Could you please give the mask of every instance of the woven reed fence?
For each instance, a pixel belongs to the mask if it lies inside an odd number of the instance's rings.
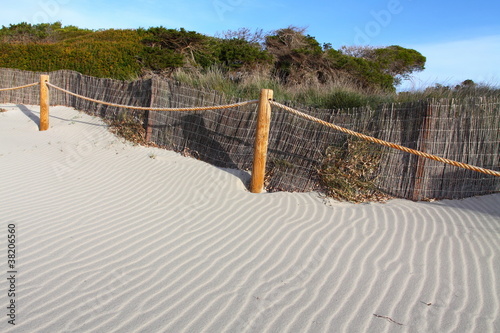
[[[85,96],[113,103],[135,106],[149,106],[151,102],[151,92],[152,80],[141,80],[130,82],[86,76],[74,71],[62,70],[48,73],[34,72],[0,68],[0,88],[19,86],[24,82],[39,82],[41,73],[50,75],[50,82],[60,87]],[[56,90],[51,90],[50,99],[51,105],[61,105],[73,107],[93,115],[97,115],[107,119],[118,119],[126,116],[134,118],[138,121],[144,121],[147,114],[143,112],[134,111],[112,107],[83,100]],[[0,92],[0,102],[34,105],[39,104],[39,88],[34,87],[25,89]]]
[[[370,143],[361,144],[348,135],[280,110],[273,110],[268,152],[267,177],[267,191],[302,191],[321,190],[320,170],[332,147],[342,150],[346,159],[351,154],[376,155],[378,163],[372,171],[371,179],[377,189],[392,196],[415,200],[453,198],[461,198],[492,193],[500,191],[500,178],[463,169]],[[329,110],[306,108],[295,105],[293,107],[325,121],[384,140],[447,158],[494,170],[500,170],[500,100],[496,98],[477,98],[466,100],[429,100],[416,103],[383,105],[376,109]],[[194,112],[170,112],[136,111],[107,106],[83,100],[51,89],[51,105],[67,105],[107,119],[128,118],[145,126],[149,140],[161,146],[177,151],[189,151],[191,155],[219,167],[247,170],[251,169],[256,122],[256,104],[229,109]],[[155,78],[131,82],[94,78],[70,71],[58,71],[50,73],[38,73],[0,68],[0,88],[18,86],[39,81],[39,74],[50,74],[50,82],[57,86],[88,97],[118,104],[149,107],[193,107],[235,103],[240,101],[212,91],[200,91],[169,80]],[[21,90],[0,92],[0,102],[36,105],[39,100],[38,89],[34,87]],[[354,150],[349,148],[356,145],[362,148]]]

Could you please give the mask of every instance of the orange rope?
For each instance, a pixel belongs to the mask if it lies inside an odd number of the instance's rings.
[[[294,114],[298,116],[318,123],[342,132],[348,134],[355,136],[364,140],[385,146],[430,159],[462,168],[498,177],[500,177],[500,172],[470,165],[465,163],[455,161],[419,151],[393,143],[382,140],[356,132],[322,120],[299,111],[276,102],[270,101],[271,104]]]
[[[198,111],[213,110],[233,108],[250,104],[258,103],[258,100],[247,101],[243,102],[217,106],[201,107],[177,108],[162,108],[146,107],[130,106],[112,103],[102,101],[90,98],[77,94],[56,86],[52,84],[47,82],[46,84],[51,87],[73,96],[92,102],[115,107],[147,111],[145,110],[158,111]]]
[[[37,83],[34,83],[26,85],[16,87],[8,88],[0,88],[0,92],[5,91],[15,90],[20,89],[26,88],[34,86],[39,85],[39,82],[35,82]]]

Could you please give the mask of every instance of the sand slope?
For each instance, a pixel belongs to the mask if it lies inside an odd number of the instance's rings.
[[[1,284],[0,296],[3,312],[0,327],[1,332],[496,332],[500,331],[500,194],[462,200],[418,203],[394,199],[386,204],[356,204],[330,202],[314,194],[277,193],[256,195],[246,191],[244,182],[249,175],[217,168],[173,152],[131,145],[112,135],[100,120],[66,107],[51,107],[51,130],[37,132],[38,107],[4,105],[9,111],[0,114],[0,253],[6,253],[7,224],[15,222],[17,230],[17,260],[16,327],[7,324],[7,283]],[[2,274],[6,277],[6,255],[2,255]]]

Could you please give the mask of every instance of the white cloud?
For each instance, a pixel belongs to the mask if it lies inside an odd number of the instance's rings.
[[[467,79],[471,79],[476,82],[480,82],[497,85],[500,84],[500,35],[488,36],[465,40],[441,43],[434,43],[408,46],[418,51],[427,57],[426,68],[423,72],[419,73],[414,76],[413,82],[404,82],[402,89],[411,88],[412,84],[417,88],[432,85],[436,83],[454,85]]]

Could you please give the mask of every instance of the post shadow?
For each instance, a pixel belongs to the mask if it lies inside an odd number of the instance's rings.
[[[15,105],[29,118],[33,121],[34,121],[38,126],[40,122],[40,118],[39,116],[24,105],[20,104]],[[80,123],[95,126],[103,127],[107,127],[109,125],[103,124],[101,125],[84,121],[78,120],[76,119],[64,118],[48,114],[50,118],[52,118],[62,120],[69,122]],[[83,111],[78,111],[81,112]]]
[[[234,169],[239,169],[226,151],[219,142],[215,138],[215,133],[207,128],[203,116],[199,114],[189,114],[181,118],[180,124],[184,141],[184,146],[192,151],[195,151],[198,155],[200,160],[204,161],[218,167]]]
[[[32,112],[31,110],[24,105],[20,104],[15,105],[30,119],[38,125],[39,125],[40,121],[40,117]]]

